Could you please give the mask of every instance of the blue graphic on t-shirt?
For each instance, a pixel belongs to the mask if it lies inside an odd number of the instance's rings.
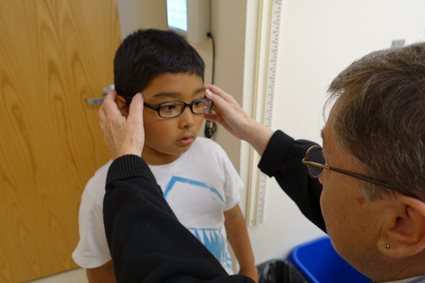
[[[227,245],[226,240],[224,236],[223,226],[216,228],[194,227],[187,227],[192,233],[221,263],[229,272],[231,269],[231,259],[229,254],[227,250]],[[216,188],[212,185],[199,181],[188,179],[182,177],[176,176],[172,176],[170,180],[166,186],[163,195],[166,200],[172,190],[181,187],[181,183],[185,184],[189,184],[190,186],[184,188],[197,189],[207,190],[217,198],[224,204],[224,198]],[[177,186],[178,183],[180,186]]]
[[[225,266],[227,270],[231,270],[231,260],[230,256],[227,251],[227,245],[222,233],[221,228],[216,229],[204,229],[188,228],[196,238],[201,241],[204,245],[217,259],[221,264]]]
[[[190,184],[196,186],[200,188],[204,188],[208,189],[214,194],[215,194],[224,202],[223,198],[214,186],[208,184],[203,182],[198,181],[176,176],[172,176],[164,191],[164,197],[166,200],[168,193],[173,189],[174,185],[178,182]]]

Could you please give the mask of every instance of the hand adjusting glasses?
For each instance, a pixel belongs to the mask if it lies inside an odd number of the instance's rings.
[[[213,101],[207,98],[198,99],[194,100],[188,104],[182,101],[174,101],[161,103],[157,105],[153,105],[148,103],[144,103],[144,106],[153,110],[157,112],[160,117],[165,118],[174,118],[180,116],[184,111],[186,107],[190,107],[189,108],[193,114],[204,114],[210,112],[213,105]]]
[[[318,145],[312,145],[307,151],[304,158],[303,158],[302,162],[306,167],[310,176],[314,178],[319,178],[324,172],[324,170],[328,170],[336,172],[359,179],[376,185],[382,187],[396,191],[400,192],[400,190],[389,184],[384,181],[380,180],[357,173],[334,167],[327,165],[325,161],[322,148]]]

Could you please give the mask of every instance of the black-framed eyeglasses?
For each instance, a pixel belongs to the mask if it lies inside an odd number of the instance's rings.
[[[322,148],[318,145],[312,145],[307,151],[304,158],[303,157],[302,163],[305,165],[310,176],[314,178],[318,178],[324,174],[324,170],[330,170],[336,172],[359,179],[382,187],[393,190],[399,191],[397,188],[391,185],[384,181],[380,180],[361,174],[338,168],[330,166],[324,162],[325,161]]]
[[[160,117],[165,118],[174,118],[180,116],[184,111],[186,107],[190,107],[189,108],[193,114],[202,114],[209,113],[211,110],[213,105],[213,101],[207,98],[203,98],[201,99],[196,99],[189,103],[186,103],[182,101],[173,101],[161,103],[157,105],[153,105],[148,103],[144,103],[144,106],[153,110],[157,112]]]

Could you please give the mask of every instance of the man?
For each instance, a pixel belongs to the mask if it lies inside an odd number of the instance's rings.
[[[348,67],[335,78],[328,90],[335,101],[322,133],[324,149],[308,141],[295,140],[280,131],[273,132],[248,117],[232,97],[215,86],[208,86],[207,96],[214,101],[215,114],[205,116],[220,123],[235,136],[247,141],[263,156],[258,167],[265,173],[276,178],[282,188],[298,205],[304,215],[329,234],[337,251],[358,270],[376,281],[406,280],[401,282],[425,282],[425,76],[425,43],[419,43],[402,48],[378,51],[365,56]],[[137,96],[130,110],[131,114],[127,120],[118,114],[112,93],[100,111],[101,122],[104,127],[105,139],[117,159],[109,171],[105,201],[104,218],[111,224],[106,227],[106,233],[116,234],[122,230],[128,230],[124,239],[113,240],[111,248],[130,249],[130,257],[117,259],[122,265],[138,266],[145,271],[130,270],[127,274],[141,282],[152,278],[154,282],[180,282],[172,279],[172,275],[186,276],[191,283],[206,280],[213,282],[244,282],[242,277],[224,277],[215,264],[203,262],[209,260],[184,231],[179,231],[179,225],[169,213],[160,194],[154,194],[155,182],[139,157],[143,144],[143,132],[141,120],[142,106],[141,97]],[[142,247],[135,252],[127,241],[142,242],[149,238],[146,233],[153,228],[161,237],[152,241],[150,247]],[[161,233],[162,227],[173,228],[173,236]],[[170,249],[160,248],[160,243],[172,242]],[[149,255],[155,255],[155,264],[144,260]],[[194,272],[189,265],[192,260],[198,264]],[[157,280],[156,274],[165,270],[165,276]],[[200,270],[209,271],[208,275],[200,276]],[[116,201],[125,196],[127,203]],[[178,258],[184,259],[185,263],[178,265]],[[133,217],[133,221],[125,223],[125,219]],[[309,176],[303,166],[308,167]],[[174,244],[181,243],[178,249]]]

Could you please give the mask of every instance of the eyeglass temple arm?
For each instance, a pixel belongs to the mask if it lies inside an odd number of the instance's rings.
[[[360,174],[333,167],[329,166],[328,165],[329,170],[330,170],[344,174],[350,176],[354,177],[373,184],[390,189],[396,190],[395,189],[397,188],[395,188],[389,184],[383,181],[370,177]]]
[[[394,190],[398,189],[393,186],[392,186],[387,183],[380,180],[356,173],[342,169],[333,167],[326,164],[322,164],[317,162],[309,161],[308,161],[304,159],[302,161],[303,164],[310,165],[329,170],[333,171],[356,178],[379,186]]]

